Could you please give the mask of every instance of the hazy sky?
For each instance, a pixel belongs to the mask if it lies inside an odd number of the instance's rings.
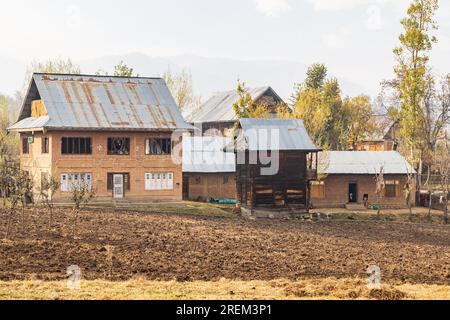
[[[209,0],[120,0],[52,0],[1,0],[0,5],[0,63],[12,59],[26,65],[31,60],[62,56],[77,61],[110,55],[140,52],[153,56],[169,56],[186,53],[210,57],[225,57],[251,59],[276,59],[300,61],[304,63],[323,62],[329,66],[330,71],[367,87],[378,86],[379,81],[390,76],[393,64],[392,48],[398,43],[397,39],[401,30],[399,21],[404,15],[409,1],[403,0],[229,0],[225,1]],[[450,71],[450,0],[442,0],[437,19],[441,27],[437,34],[440,40],[433,53],[432,64],[441,73]],[[0,70],[0,80],[10,76]]]

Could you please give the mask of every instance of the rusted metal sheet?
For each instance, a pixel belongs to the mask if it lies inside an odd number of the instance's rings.
[[[50,119],[45,123],[45,127],[55,129],[98,129],[141,130],[152,129],[159,130],[192,129],[190,125],[185,122],[164,80],[160,78],[133,78],[100,76],[78,75],[34,74],[32,78],[32,83],[20,115],[19,121],[32,117],[27,102],[32,100],[41,99],[44,103]]]

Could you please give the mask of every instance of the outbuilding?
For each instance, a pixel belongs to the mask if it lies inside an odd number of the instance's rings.
[[[403,156],[395,151],[329,151],[319,153],[318,180],[312,182],[311,189],[311,203],[313,207],[339,207],[351,204],[364,204],[366,200],[369,204],[377,204],[379,201],[376,191],[376,175],[380,173],[382,169],[385,186],[385,191],[381,201],[384,206],[401,207],[406,206],[404,193],[405,187],[408,181],[408,175],[414,175],[415,171]]]

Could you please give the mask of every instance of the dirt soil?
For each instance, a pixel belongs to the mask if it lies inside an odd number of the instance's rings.
[[[27,211],[25,228],[18,213],[10,239],[0,241],[0,281],[29,279],[50,280],[65,280],[68,266],[79,265],[84,279],[130,280],[139,277],[151,280],[176,280],[180,281],[229,279],[236,280],[259,280],[321,278],[331,277],[342,278],[356,277],[367,278],[366,270],[369,265],[378,265],[382,272],[382,281],[439,284],[450,284],[450,227],[445,225],[403,223],[380,221],[357,221],[335,220],[313,222],[296,220],[245,220],[239,217],[213,217],[176,214],[154,214],[131,212],[84,211],[80,214],[75,236],[71,235],[73,216],[69,209],[56,209],[53,230],[48,229],[48,212],[43,210]],[[6,211],[0,211],[0,238],[6,230]]]

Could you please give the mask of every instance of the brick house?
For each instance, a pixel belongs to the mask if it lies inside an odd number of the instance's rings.
[[[311,191],[311,202],[314,207],[338,207],[353,203],[358,204],[363,204],[366,197],[369,203],[374,204],[378,203],[376,192],[376,176],[380,171],[382,165],[383,167],[385,184],[386,184],[384,196],[381,203],[388,206],[399,207],[406,206],[404,195],[404,188],[408,178],[408,174],[415,174],[414,170],[404,157],[395,151],[328,151],[319,154],[319,181],[312,182]]]
[[[230,153],[225,153],[224,149],[227,144],[232,142],[232,138],[207,136],[203,137],[196,136],[194,137],[183,137],[183,198],[187,200],[200,201],[206,201],[212,198],[217,201],[236,199],[236,167],[234,154]]]
[[[39,185],[43,177],[51,175],[60,180],[61,188],[54,196],[55,201],[69,201],[70,191],[76,183],[84,182],[96,190],[96,200],[126,199],[132,201],[182,201],[182,166],[171,160],[172,149],[181,141],[174,141],[172,134],[177,130],[188,130],[193,128],[185,122],[164,81],[158,78],[133,78],[81,75],[33,74],[17,123],[7,129],[19,133],[21,140],[20,167],[29,172],[34,182],[35,187]]]

